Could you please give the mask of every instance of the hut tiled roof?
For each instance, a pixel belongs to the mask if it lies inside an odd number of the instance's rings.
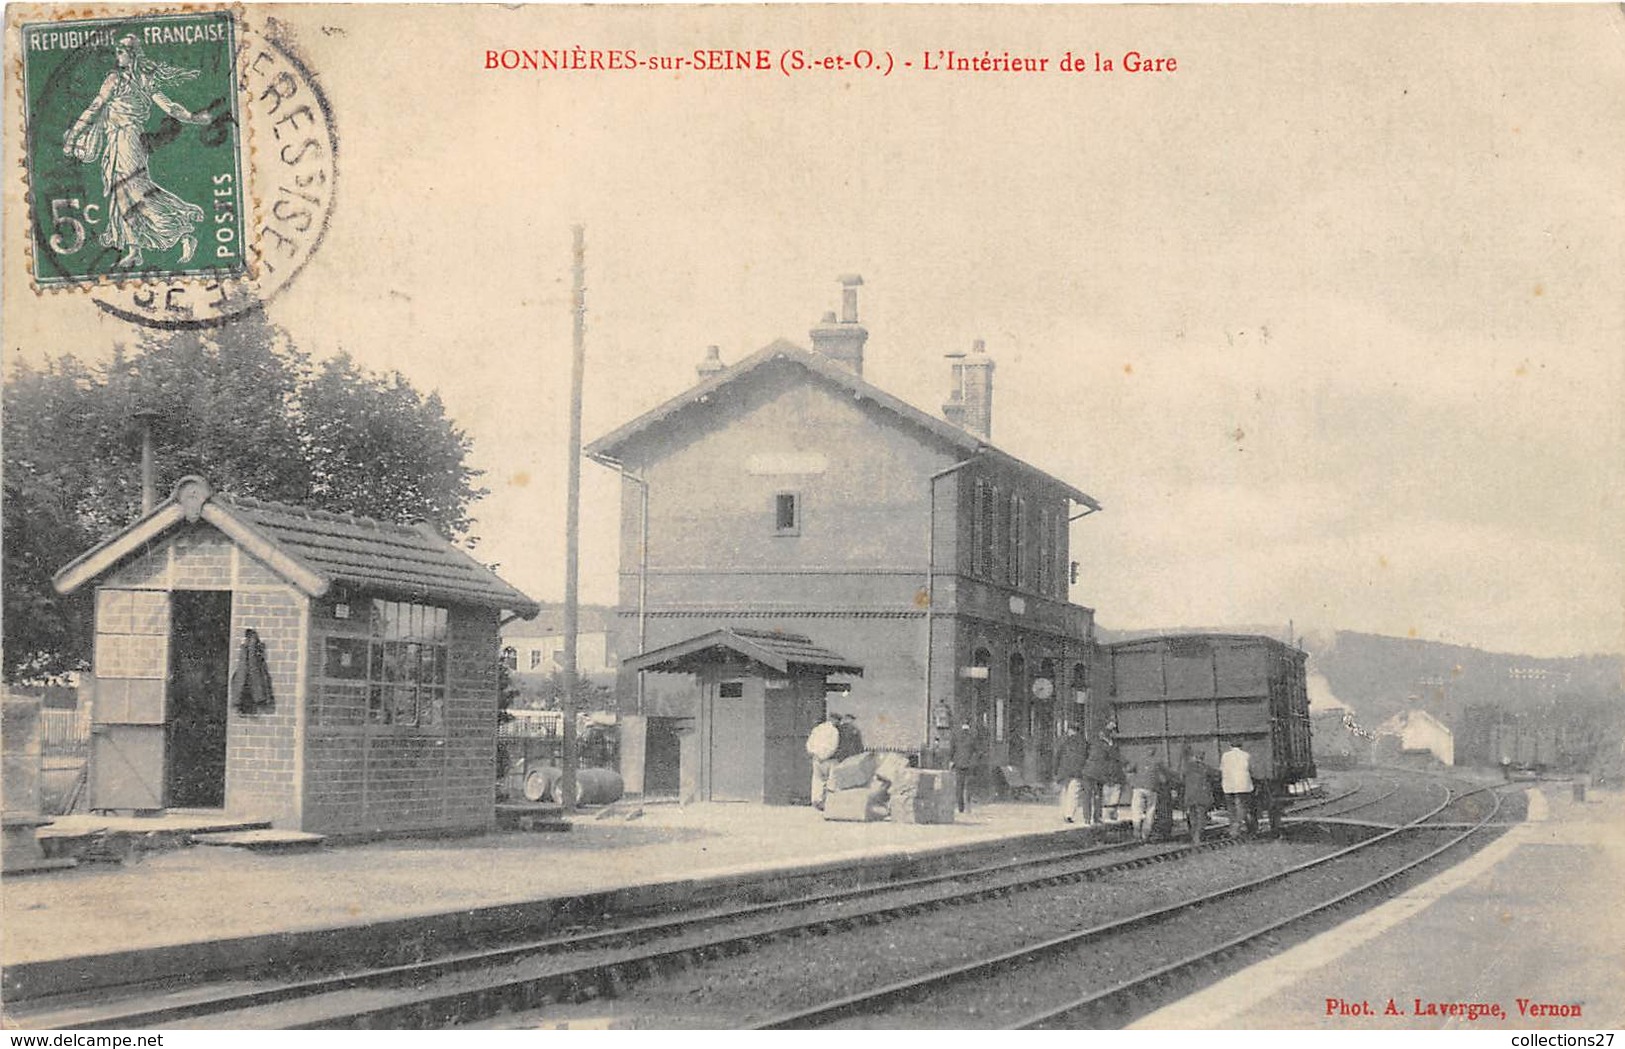
[[[182,522],[201,520],[213,525],[311,596],[319,596],[339,584],[413,598],[509,610],[526,617],[536,615],[539,605],[426,525],[403,525],[211,491],[204,479],[190,476],[177,484],[171,496],[142,518],[59,570],[53,582],[59,592],[69,593],[97,577]]]
[[[337,583],[533,613],[539,606],[460,549],[452,545],[428,525],[402,525],[360,516],[338,514],[221,493],[214,500],[231,508],[258,531],[322,575]]]

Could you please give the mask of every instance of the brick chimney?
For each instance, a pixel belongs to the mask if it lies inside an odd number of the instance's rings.
[[[985,439],[990,439],[991,433],[994,360],[986,354],[984,340],[976,339],[970,353],[954,352],[945,355],[951,362],[951,386],[949,399],[943,406],[944,417],[949,421]]]
[[[721,359],[719,346],[710,344],[707,348],[705,359],[697,366],[697,372],[700,380],[702,381],[724,370],[726,366]]]
[[[857,289],[864,283],[858,275],[847,275],[838,279],[842,287],[842,306],[839,321],[833,311],[825,313],[819,324],[811,329],[810,336],[814,349],[842,363],[861,376],[863,369],[863,351],[869,332],[858,323]]]

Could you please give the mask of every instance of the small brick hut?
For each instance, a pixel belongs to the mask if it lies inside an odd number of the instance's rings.
[[[234,819],[269,819],[280,827],[330,834],[476,830],[493,825],[499,619],[504,611],[529,618],[539,606],[427,526],[408,526],[216,493],[196,476],[182,479],[168,498],[127,528],[80,556],[57,574],[53,585],[63,594],[95,586],[95,696],[89,805],[98,810],[206,809]]]

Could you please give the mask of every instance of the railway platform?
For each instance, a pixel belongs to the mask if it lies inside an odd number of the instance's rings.
[[[149,976],[220,971],[249,964],[341,964],[348,958],[378,960],[384,948],[404,955],[520,927],[721,898],[759,898],[812,883],[853,884],[1104,840],[1126,833],[1126,823],[1087,828],[1065,826],[1050,803],[980,805],[953,825],[826,822],[814,809],[740,804],[653,804],[616,810],[605,820],[584,812],[569,834],[501,832],[469,838],[395,839],[278,856],[230,848],[190,848],[146,854],[121,865],[88,864],[62,875],[9,881],[3,899],[4,930],[0,953],[8,997],[72,993],[126,980],[132,965]]]
[[[1137,1021],[1135,1029],[1324,1029],[1328,1030],[1617,1028],[1625,1026],[1625,1000],[1618,994],[1618,976],[1625,971],[1625,928],[1619,916],[1619,886],[1625,883],[1625,794],[1593,793],[1588,801],[1574,802],[1566,784],[1548,784],[1530,791],[1529,818],[1479,852],[1378,907]]]

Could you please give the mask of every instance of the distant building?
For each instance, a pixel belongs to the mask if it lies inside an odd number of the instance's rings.
[[[562,671],[564,641],[563,608],[555,605],[543,605],[538,615],[532,620],[513,620],[501,628],[502,658],[508,669],[522,678],[546,678]],[[613,633],[616,622],[615,609],[596,606],[583,606],[579,609],[577,637],[577,670],[581,675],[607,683],[613,681],[618,664],[614,649]]]
[[[1451,765],[1455,763],[1454,733],[1446,724],[1428,712],[1414,709],[1396,715],[1383,723],[1376,732],[1379,738],[1386,736],[1397,738],[1400,753],[1429,753],[1443,764]]]
[[[1090,609],[1071,602],[1070,522],[1101,507],[1081,490],[999,449],[991,443],[994,362],[978,340],[969,353],[950,354],[949,395],[942,419],[907,404],[862,378],[867,331],[858,321],[857,278],[844,278],[841,316],[829,312],[810,332],[811,350],[780,339],[730,367],[708,352],[696,386],[590,444],[588,455],[623,475],[618,655],[622,660],[725,628],[791,633],[863,667],[862,679],[832,684],[841,710],[856,714],[868,745],[941,755],[955,725],[968,720],[983,734],[990,764],[1014,766],[1035,780],[1047,775],[1051,751],[1064,723],[1081,721],[1099,656]],[[649,715],[652,752],[658,723],[692,724],[703,698],[689,679],[661,689],[624,672],[618,685],[622,711]]]

